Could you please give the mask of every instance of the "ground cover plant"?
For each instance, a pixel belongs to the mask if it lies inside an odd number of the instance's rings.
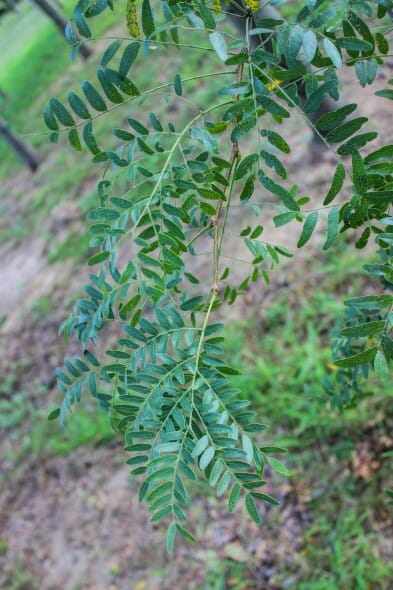
[[[354,406],[369,393],[364,384],[371,367],[379,380],[387,379],[393,351],[391,332],[392,303],[391,286],[392,261],[391,257],[392,145],[371,148],[378,135],[366,117],[356,115],[357,103],[338,103],[331,111],[320,113],[325,98],[338,102],[341,92],[337,71],[353,67],[361,87],[372,85],[389,52],[390,2],[307,3],[298,13],[295,24],[258,13],[259,3],[245,3],[235,16],[245,31],[242,38],[225,29],[226,18],[235,8],[202,2],[162,4],[161,11],[146,0],[140,6],[128,1],[126,15],[129,33],[135,40],[115,39],[102,55],[95,85],[85,79],[78,94],[71,90],[66,102],[51,98],[43,113],[54,143],[66,131],[71,146],[78,151],[86,147],[105,171],[98,187],[98,204],[89,214],[91,245],[99,250],[88,260],[90,266],[101,265],[60,330],[68,337],[75,332],[83,346],[83,356],[67,360],[56,376],[65,401],[49,416],[65,422],[70,409],[86,389],[109,414],[113,426],[124,433],[132,474],[142,476],[138,499],[147,499],[153,522],[168,518],[167,548],[171,552],[177,531],[193,539],[184,524],[189,497],[185,484],[203,471],[219,497],[228,492],[228,510],[233,511],[242,496],[249,515],[259,524],[258,502],[279,503],[263,490],[265,465],[287,477],[291,472],[276,456],[284,451],[279,446],[261,444],[257,435],[268,428],[257,420],[231,379],[238,372],[223,359],[221,324],[213,319],[224,304],[230,305],[260,279],[269,284],[272,269],[294,254],[282,244],[263,239],[266,210],[274,206],[273,223],[278,230],[293,223],[301,227],[296,247],[305,249],[318,223],[327,225],[322,251],[330,249],[340,234],[356,234],[355,248],[361,249],[375,241],[381,261],[367,264],[365,270],[382,283],[375,293],[346,300],[348,314],[335,344],[332,375],[323,377],[321,401],[338,410]],[[321,143],[335,155],[337,164],[327,193],[312,200],[290,184],[283,157],[292,151],[285,136],[285,123],[295,115],[306,119]],[[158,52],[182,51],[188,29],[196,29],[200,41],[190,49],[214,53],[217,65],[214,70],[184,78],[180,67],[169,80],[145,89],[129,73],[140,58],[147,62]],[[124,105],[143,104],[140,118],[128,117],[126,125],[117,122],[112,131],[118,143],[106,150],[101,147],[105,139],[95,135],[94,121]],[[180,129],[169,119],[160,117],[147,106],[152,96],[165,92],[166,98],[187,105],[190,117]],[[78,3],[72,21],[81,36],[92,38],[88,21],[110,7],[105,1],[96,4]],[[210,104],[195,104],[187,94],[188,82],[223,78]],[[93,350],[102,330],[112,322],[121,323],[124,333],[106,353],[109,361],[99,361]],[[249,272],[237,273],[241,261],[226,249],[228,227],[235,230],[248,255]],[[203,256],[211,277],[200,279],[191,261],[196,256]],[[259,218],[253,225],[240,223],[242,215],[249,207]],[[376,92],[382,101],[393,98],[389,87]],[[250,135],[258,138],[256,149],[247,150]],[[76,52],[78,43],[70,26],[67,32]],[[344,186],[350,187],[350,198],[339,201]]]

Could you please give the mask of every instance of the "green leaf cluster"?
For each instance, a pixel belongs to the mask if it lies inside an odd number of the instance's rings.
[[[193,539],[185,524],[190,481],[203,476],[218,496],[228,495],[228,510],[233,512],[241,498],[252,520],[261,523],[258,502],[278,502],[263,491],[265,463],[284,477],[291,474],[284,464],[271,455],[283,450],[260,445],[264,429],[230,380],[235,373],[223,357],[221,326],[212,319],[218,308],[234,301],[261,277],[269,283],[271,271],[294,255],[284,245],[264,239],[264,224],[273,207],[272,221],[276,229],[288,224],[299,231],[297,248],[308,248],[315,233],[323,231],[322,250],[330,249],[342,233],[356,234],[356,248],[364,248],[373,236],[382,261],[365,268],[381,284],[380,293],[349,300],[347,320],[335,343],[335,378],[325,377],[326,397],[337,407],[349,406],[362,396],[360,378],[372,367],[379,379],[387,378],[392,357],[393,220],[391,210],[393,195],[393,146],[369,147],[379,134],[369,128],[367,118],[357,113],[357,103],[343,104],[337,69],[353,68],[361,87],[372,84],[389,51],[387,2],[306,2],[293,25],[279,19],[252,17],[244,3],[239,18],[245,25],[245,38],[233,38],[222,25],[225,16],[203,0],[163,2],[159,11],[146,0],[137,9],[141,24],[141,39],[115,39],[103,52],[94,82],[82,81],[79,91],[70,91],[65,99],[51,98],[44,109],[44,119],[54,142],[65,132],[73,149],[91,151],[93,164],[103,167],[95,206],[88,215],[90,243],[92,248],[90,281],[60,330],[66,338],[75,334],[82,344],[82,357],[66,361],[56,376],[65,401],[49,416],[65,422],[67,413],[86,390],[108,414],[113,426],[123,434],[132,474],[141,478],[139,497],[148,503],[152,522],[168,520],[167,549],[172,551],[177,533]],[[304,118],[337,161],[328,191],[314,206],[308,196],[298,196],[298,186],[291,186],[288,169],[291,154],[284,123],[293,116]],[[190,47],[194,51],[212,51],[217,69],[187,77],[180,59],[179,71],[168,71],[167,81],[144,89],[138,81],[138,67],[147,68],[157,52],[183,51],[190,27],[199,35],[200,45]],[[109,0],[79,1],[71,19],[82,38],[92,38],[89,21],[113,5]],[[241,261],[225,250],[229,221],[236,221],[238,245],[244,245],[249,269],[238,285],[231,272]],[[163,94],[188,109],[186,122],[147,110],[147,101]],[[223,81],[212,103],[189,108],[194,80],[209,82],[213,77]],[[91,352],[108,324],[120,325],[121,335],[101,359]],[[108,149],[103,138],[96,138],[95,119],[103,116],[112,118],[112,135]],[[259,220],[243,228],[241,210],[253,212]],[[392,99],[391,88],[376,92],[381,98]],[[76,44],[71,24],[67,29],[69,40]],[[328,113],[324,104],[340,100]],[[204,257],[203,268],[195,262],[197,256]]]

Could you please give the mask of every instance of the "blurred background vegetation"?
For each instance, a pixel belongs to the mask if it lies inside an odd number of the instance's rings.
[[[77,471],[76,465],[92,464],[98,489],[111,475],[123,470],[121,445],[104,415],[86,399],[71,417],[65,433],[45,418],[58,399],[54,386],[54,369],[64,355],[77,351],[76,345],[61,342],[56,333],[87,275],[88,240],[82,228],[85,215],[95,202],[95,185],[101,171],[89,165],[89,154],[72,152],[62,140],[59,145],[50,144],[40,117],[48,96],[63,96],[83,79],[93,79],[105,40],[92,41],[93,57],[87,61],[69,59],[69,47],[48,18],[34,7],[19,1],[17,11],[0,14],[0,63],[1,115],[44,160],[35,175],[24,169],[6,143],[0,139],[0,210],[1,284],[0,397],[0,504],[3,525],[0,530],[0,587],[5,589],[62,588],[138,590],[175,587],[186,590],[260,589],[329,590],[389,590],[393,585],[391,510],[384,496],[391,472],[393,417],[391,386],[370,382],[370,398],[344,413],[332,412],[323,400],[322,378],[332,370],[330,344],[343,313],[342,299],[366,292],[368,285],[361,269],[363,253],[355,253],[344,237],[328,256],[315,247],[314,253],[282,268],[269,286],[258,283],[248,302],[228,309],[227,349],[231,363],[243,373],[234,380],[265,422],[271,425],[269,442],[289,449],[286,461],[294,475],[288,480],[271,475],[270,489],[281,499],[281,508],[267,510],[261,530],[251,527],[241,511],[228,519],[217,500],[210,498],[202,505],[203,485],[196,488],[194,524],[201,529],[199,547],[183,546],[168,564],[142,506],[129,519],[128,527],[116,521],[113,495],[106,495],[102,510],[107,519],[105,534],[93,552],[79,530],[79,551],[86,554],[86,563],[69,582],[51,549],[55,527],[63,527],[71,542],[61,553],[76,552],[73,528],[78,527],[78,519],[69,521],[59,509],[58,488],[51,485],[53,478],[62,486],[61,473],[75,482],[73,510],[95,527],[92,495],[84,496],[88,468]],[[114,11],[96,19],[95,36],[126,36],[122,1]],[[137,69],[138,85],[143,88],[166,75],[167,57],[157,52],[157,59]],[[173,50],[171,68],[180,65],[184,77],[208,65],[209,56],[191,52],[180,55]],[[206,104],[216,88],[211,83],[192,87],[193,100]],[[114,123],[108,116],[97,119],[97,136],[110,130]],[[292,169],[298,184],[308,171],[306,157]],[[289,20],[302,2],[288,2],[281,7]],[[139,552],[127,553],[127,546],[140,544],[148,554],[142,559]],[[63,0],[59,9],[69,16],[75,0]],[[168,109],[164,94],[154,108],[158,114]],[[116,546],[111,535],[118,524],[122,538]],[[178,107],[173,116],[185,119],[186,109]],[[205,514],[211,514],[216,523],[214,535]],[[27,508],[34,528],[25,527]],[[135,483],[130,482],[126,494],[135,495]],[[62,584],[50,586],[54,574]],[[231,533],[219,533],[220,526],[229,528]],[[114,117],[126,117],[120,109]],[[100,572],[99,582],[92,571]]]

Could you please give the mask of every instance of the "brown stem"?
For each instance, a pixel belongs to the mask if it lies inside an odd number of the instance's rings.
[[[211,218],[211,225],[213,228],[213,278],[212,291],[217,294],[219,290],[219,242],[220,244],[219,235],[219,221],[222,209],[223,201],[220,199],[217,209],[216,215]],[[239,157],[239,145],[237,141],[232,142],[232,147],[230,159],[230,167],[227,172],[227,180],[229,180],[233,172],[234,167]],[[239,64],[237,68],[236,83],[241,82],[244,68],[244,64]],[[240,95],[235,95],[235,101],[240,100]],[[238,121],[237,116],[234,120],[234,125],[236,125]]]

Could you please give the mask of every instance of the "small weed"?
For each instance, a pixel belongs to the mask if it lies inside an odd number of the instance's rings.
[[[213,552],[208,552],[206,558],[206,572],[205,579],[202,585],[198,586],[195,590],[250,590],[256,588],[255,582],[250,579],[245,579],[249,577],[244,564],[239,563],[229,560],[222,560]]]
[[[6,581],[7,587],[6,585],[7,590],[38,590],[39,586],[38,580],[29,573],[25,568],[23,564],[18,563],[12,575],[12,578]]]
[[[8,546],[6,539],[0,538],[0,554],[3,554],[7,552]]]
[[[378,535],[367,530],[367,514],[361,515],[355,507],[348,510],[344,509],[338,510],[333,521],[321,515],[306,533],[303,554],[311,566],[305,576],[306,580],[289,587],[298,590],[369,590],[389,590],[389,580],[393,580],[393,564],[384,563],[378,551],[378,546],[381,540]]]
[[[46,454],[61,455],[66,455],[78,448],[82,446],[109,439],[115,435],[113,430],[110,425],[107,415],[103,412],[97,412],[97,409],[90,406],[82,407],[78,408],[78,412],[70,416],[65,430],[61,432],[58,423],[47,422],[46,415],[46,411],[40,411],[35,415],[35,419],[28,421],[31,425],[28,432],[21,433],[22,443],[20,451],[22,455],[34,453],[36,455]]]
[[[77,261],[81,261],[87,259],[90,249],[89,242],[90,238],[84,234],[80,235],[74,232],[67,235],[67,237],[61,242],[50,248],[48,256],[48,260],[52,264],[61,262],[71,258]]]
[[[49,315],[53,308],[53,302],[49,297],[45,296],[41,296],[34,300],[31,306],[32,319],[37,322],[41,321],[44,318]]]
[[[27,414],[26,401],[26,394],[22,392],[15,394],[9,399],[0,399],[0,428],[5,429],[9,429],[14,427],[21,423]]]

